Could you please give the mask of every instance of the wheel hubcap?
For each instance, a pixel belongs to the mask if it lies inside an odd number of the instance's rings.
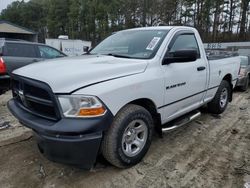
[[[129,157],[133,157],[140,153],[141,151],[144,147],[146,143],[148,135],[148,129],[144,121],[140,120],[135,120],[131,122],[126,129],[123,135],[122,142],[122,149],[125,155],[126,155]]]
[[[228,92],[226,88],[225,87],[222,91],[220,98],[220,107],[223,108],[226,106],[228,99]]]

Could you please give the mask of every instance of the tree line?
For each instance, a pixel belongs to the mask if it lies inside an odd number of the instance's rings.
[[[68,35],[72,39],[80,39],[92,41],[94,45],[112,33],[119,30],[136,27],[166,25],[180,25],[191,26],[197,28],[201,34],[203,41],[208,42],[214,42],[243,41],[250,40],[250,0],[31,0],[27,2],[21,1],[15,1],[0,13],[0,19],[9,21],[14,23],[31,29],[39,33],[39,41],[44,41],[45,38],[56,38],[60,35]]]

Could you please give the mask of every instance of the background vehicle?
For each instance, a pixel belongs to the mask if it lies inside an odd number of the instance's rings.
[[[98,153],[102,153],[109,162],[117,167],[124,168],[137,164],[147,152],[151,143],[154,128],[160,133],[175,129],[198,117],[201,113],[196,110],[207,104],[209,112],[217,114],[223,113],[232,98],[232,91],[236,83],[240,66],[240,59],[237,57],[208,61],[201,39],[197,30],[189,27],[148,27],[128,30],[118,32],[107,38],[91,51],[82,57],[66,58],[58,60],[52,60],[47,64],[39,63],[16,70],[13,74],[14,85],[13,90],[14,98],[8,102],[9,109],[18,120],[26,126],[34,130],[40,150],[51,160],[76,165],[86,168],[92,168]]]
[[[241,90],[246,91],[248,89],[250,76],[250,57],[248,56],[240,56],[241,62],[240,70],[239,75],[239,76],[236,86],[240,88]]]
[[[56,49],[46,45],[38,43],[26,42],[27,41],[8,39],[3,38],[1,39],[0,40],[0,95],[5,89],[6,91],[9,87],[9,82],[10,78],[9,76],[13,70],[35,62],[38,62],[47,59],[49,59],[61,57],[65,57],[66,55],[62,52],[61,52]]]

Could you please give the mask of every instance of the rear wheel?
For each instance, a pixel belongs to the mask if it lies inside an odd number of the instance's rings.
[[[152,137],[153,124],[153,120],[151,115],[146,109],[142,107],[137,105],[129,104],[122,109],[117,115],[114,120],[114,121],[108,131],[104,134],[104,138],[102,144],[102,153],[104,157],[108,161],[115,166],[120,168],[124,168],[132,166],[140,162],[147,152],[151,143]]]
[[[224,112],[228,104],[229,98],[232,92],[229,84],[228,81],[224,80],[223,79],[215,95],[214,99],[210,102],[208,104],[208,108],[209,112],[213,113],[214,114],[220,114]]]

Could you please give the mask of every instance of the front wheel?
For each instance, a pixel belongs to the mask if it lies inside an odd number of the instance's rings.
[[[115,166],[120,168],[124,168],[132,166],[140,162],[147,152],[151,143],[152,137],[153,124],[153,120],[151,115],[146,109],[142,107],[137,105],[129,104],[122,109],[116,116],[111,126],[108,131],[104,134],[104,138],[102,144],[102,153],[104,157],[108,161]]]
[[[223,79],[215,95],[214,99],[210,102],[208,104],[208,111],[214,114],[220,114],[224,112],[228,104],[231,93],[232,92],[229,84],[228,81],[224,80]]]

